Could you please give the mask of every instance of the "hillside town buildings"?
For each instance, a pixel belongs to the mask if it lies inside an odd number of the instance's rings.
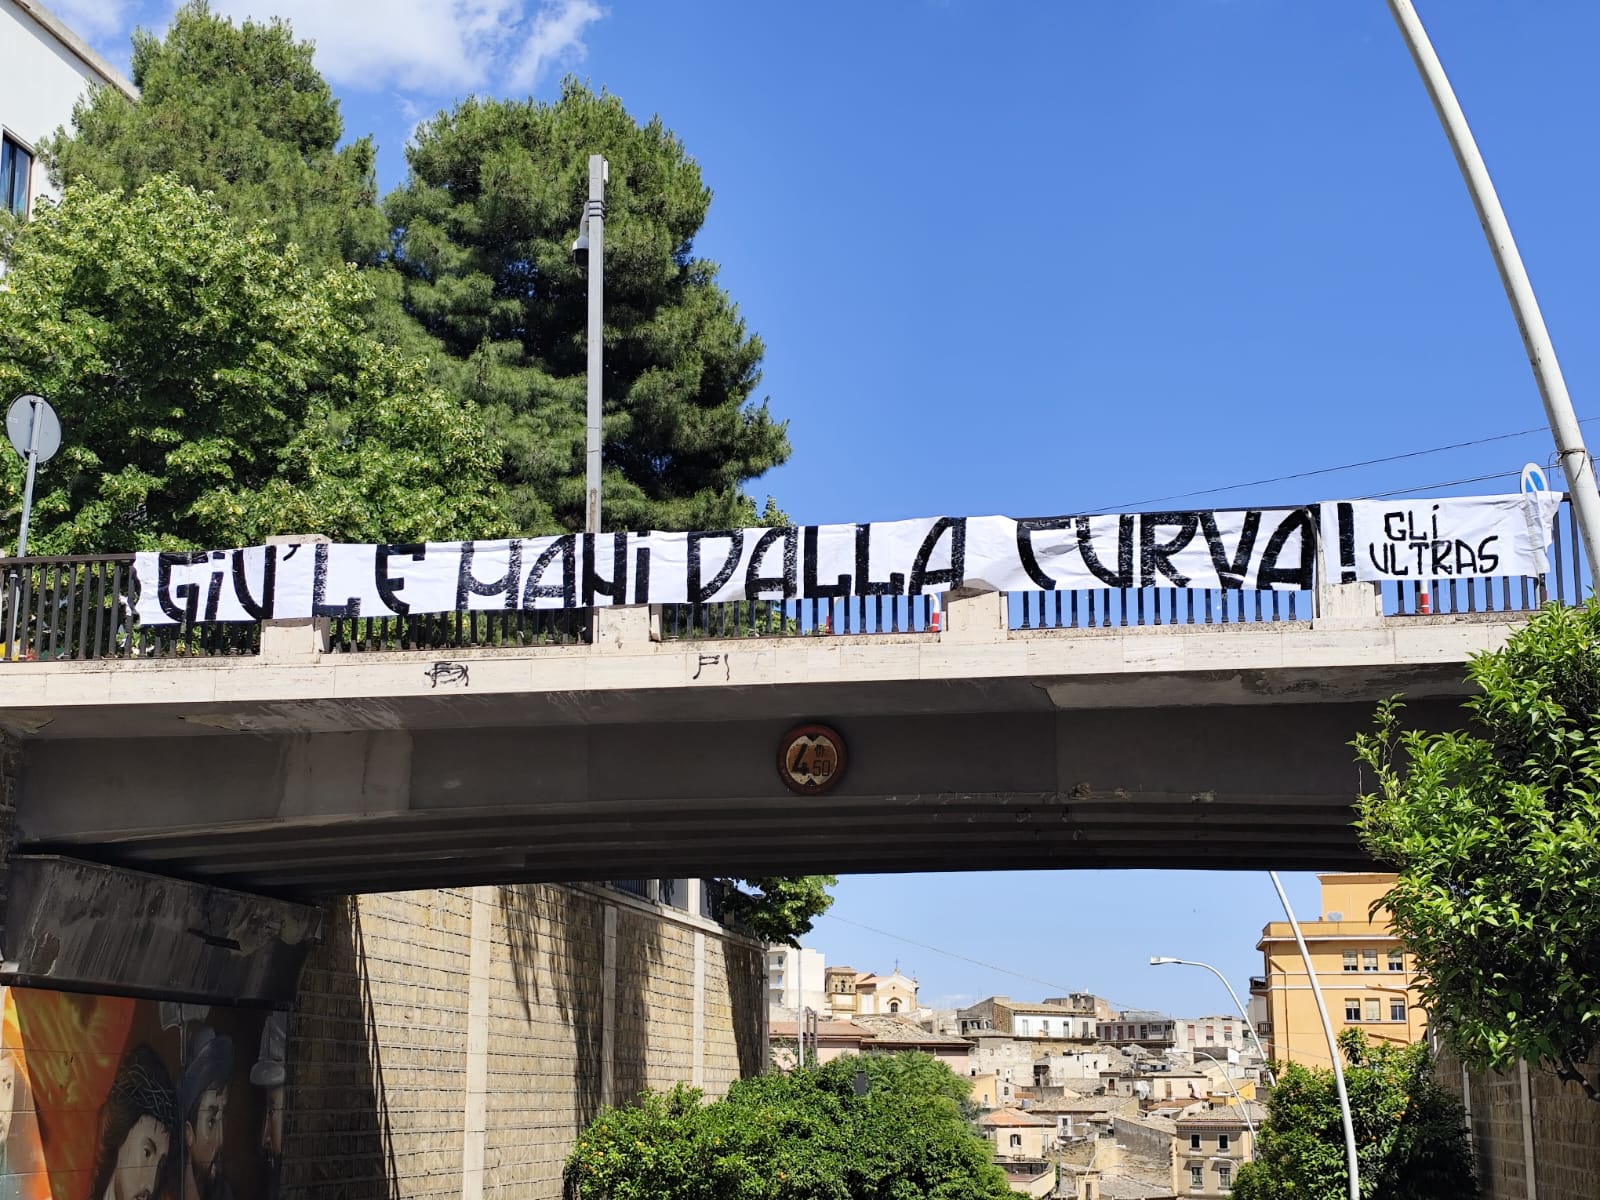
[[[1269,1058],[1326,1067],[1329,1055],[1306,975],[1287,923],[1268,922],[1258,943],[1266,973],[1252,980],[1250,1016],[1217,1012],[1192,1016],[1115,1006],[1086,991],[1032,1001],[994,995],[952,1012],[922,1007],[916,980],[895,971],[883,976],[806,958],[804,970],[824,980],[820,994],[806,987],[807,1002],[816,1001],[815,1044],[809,1052],[822,1062],[840,1054],[920,1049],[940,1059],[971,1084],[969,1099],[979,1112],[975,1123],[1017,1195],[1094,1200],[1226,1197],[1254,1149],[1256,1132],[1265,1118]],[[1416,1003],[1411,960],[1375,905],[1393,878],[1367,872],[1322,875],[1320,919],[1302,923],[1317,973],[1338,1027],[1359,1027],[1378,1040],[1409,1041],[1423,1037],[1426,1017]],[[793,1040],[796,1012],[773,1008],[773,1038]],[[768,992],[777,1004],[782,991],[776,983]]]

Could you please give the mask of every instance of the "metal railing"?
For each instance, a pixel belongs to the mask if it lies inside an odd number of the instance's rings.
[[[1265,623],[1308,620],[1313,616],[1313,593],[1297,591],[1236,591],[1221,589],[1169,588],[1104,588],[1048,592],[1009,592],[1008,599],[1011,627],[1019,629],[1074,629],[1172,625]]]
[[[698,605],[676,604],[661,605],[661,635],[665,640],[760,637],[795,637],[858,634],[905,634],[938,632],[939,612],[931,595],[838,598],[833,600],[807,599],[737,601]]]
[[[473,648],[516,648],[546,645],[567,645],[589,642],[592,631],[592,609],[557,609],[549,610],[474,611],[400,617],[332,618],[329,630],[329,650],[345,653]]]
[[[255,655],[260,651],[261,625],[256,622],[213,622],[144,626],[137,620],[133,554],[0,559],[0,660],[70,661]],[[1081,630],[1172,625],[1232,625],[1308,621],[1316,615],[1314,591],[1244,591],[1186,588],[1100,588],[1007,594],[1009,626],[1016,630]],[[659,631],[664,640],[820,637],[835,635],[938,634],[943,616],[937,597],[922,595],[748,601],[659,607]],[[463,612],[402,617],[336,618],[329,621],[329,648],[340,653],[574,645],[592,641],[595,611],[555,609]],[[1570,503],[1563,503],[1555,514],[1547,576],[1387,582],[1377,585],[1377,611],[1389,617],[1523,613],[1547,603],[1578,604],[1593,590],[1594,577],[1582,551]]]
[[[0,661],[78,661],[120,658],[165,658],[255,654],[259,651],[260,629],[258,623],[199,623],[142,627],[136,618],[137,582],[133,574],[133,554],[120,555],[0,558]]]

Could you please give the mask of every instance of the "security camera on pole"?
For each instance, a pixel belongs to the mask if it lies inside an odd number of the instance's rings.
[[[16,398],[7,412],[6,431],[12,445],[25,461],[25,479],[17,557],[21,559],[26,556],[36,469],[39,464],[52,458],[61,444],[61,426],[53,409],[42,397],[26,394]],[[18,627],[19,583],[18,569],[14,567],[9,574],[9,611],[3,657],[12,657]]]
[[[588,272],[586,486],[585,531],[594,535],[601,531],[601,453],[603,333],[604,213],[604,191],[608,176],[608,163],[602,155],[589,155],[589,193],[578,235],[571,248],[574,264]]]

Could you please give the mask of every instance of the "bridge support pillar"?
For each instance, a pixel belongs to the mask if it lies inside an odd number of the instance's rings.
[[[944,593],[942,606],[947,627],[941,636],[950,642],[971,643],[989,643],[1004,642],[1007,637],[1008,618],[1006,594],[1002,592],[963,588]]]

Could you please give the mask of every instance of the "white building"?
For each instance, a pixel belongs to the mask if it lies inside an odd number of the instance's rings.
[[[1188,1053],[1197,1049],[1221,1056],[1228,1049],[1255,1052],[1255,1042],[1242,1017],[1237,1014],[1175,1019],[1173,1049]]]
[[[825,987],[825,953],[814,949],[773,945],[768,947],[767,976],[769,1007],[793,1010],[803,1001],[804,1006],[822,1014],[829,1012]]]
[[[74,104],[93,87],[111,86],[136,100],[135,87],[37,0],[0,0],[0,48],[4,48],[4,66],[0,68],[0,205],[16,215],[27,216],[38,196],[55,194],[42,167],[37,163],[35,149],[40,140],[70,122]]]

